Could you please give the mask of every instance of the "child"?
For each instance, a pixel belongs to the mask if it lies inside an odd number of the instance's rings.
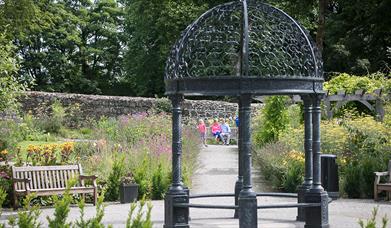
[[[206,125],[205,125],[203,120],[201,119],[199,119],[198,130],[200,134],[201,140],[204,146],[207,147],[206,140]]]

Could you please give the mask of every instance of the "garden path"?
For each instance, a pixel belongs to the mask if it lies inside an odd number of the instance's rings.
[[[195,175],[191,190],[191,194],[204,193],[232,193],[237,176],[237,146],[225,146],[211,145],[201,151],[199,163],[199,168]],[[329,205],[329,218],[331,227],[344,228],[359,227],[357,222],[359,218],[369,218],[373,207],[379,206],[379,215],[383,216],[386,212],[391,218],[391,202],[375,202],[370,199],[363,200],[349,199],[339,199]],[[195,209],[191,208],[190,213],[191,218],[190,227],[195,228],[238,228],[238,220],[233,218],[233,210]],[[304,223],[295,221],[296,215],[296,209],[278,209],[262,210],[258,212],[259,226],[265,228],[275,228],[304,227]],[[129,209],[129,204],[108,203],[103,220],[104,224],[113,224],[114,227],[123,227],[126,220]],[[153,201],[152,219],[155,227],[163,227],[164,217],[164,203],[161,199],[160,201]],[[191,202],[196,203],[227,205],[233,205],[233,198],[205,198],[203,199],[192,199]],[[258,197],[258,204],[267,204],[285,202],[295,202],[295,199],[264,197]],[[43,227],[47,227],[46,216],[52,216],[54,212],[53,208],[43,209],[40,217]],[[266,187],[261,178],[254,178],[254,190],[259,191],[267,191]],[[79,217],[79,209],[75,206],[70,209],[69,220],[74,221]],[[95,208],[91,205],[86,207],[85,214],[87,218],[95,215]],[[0,223],[4,223],[8,216],[15,213],[10,211],[4,211],[0,219]],[[258,172],[254,171],[254,177],[259,176]],[[378,221],[380,224],[380,216],[378,216]]]

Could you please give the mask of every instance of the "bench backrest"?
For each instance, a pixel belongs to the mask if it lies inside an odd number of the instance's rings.
[[[59,166],[34,166],[12,167],[12,178],[31,179],[29,187],[32,190],[48,189],[65,188],[69,179],[76,178],[83,173],[80,165],[61,165]],[[25,183],[17,182],[15,190],[26,190]],[[77,182],[76,186],[80,186],[81,183]]]

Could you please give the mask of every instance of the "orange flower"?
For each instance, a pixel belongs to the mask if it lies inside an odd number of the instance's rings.
[[[5,149],[1,151],[0,154],[3,155],[7,155],[8,153],[9,152]]]

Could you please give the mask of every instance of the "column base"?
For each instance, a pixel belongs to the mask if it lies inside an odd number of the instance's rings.
[[[166,195],[165,198],[165,213],[164,228],[189,228],[189,208],[179,207],[174,207],[174,204],[179,203],[189,203],[189,199],[188,192],[185,190],[182,191],[172,192],[169,191]]]
[[[305,195],[309,190],[311,186],[306,185],[302,184],[298,189],[298,203],[304,203],[305,201]],[[298,208],[298,213],[296,219],[298,221],[305,221],[305,208]]]
[[[320,207],[314,207],[306,208],[305,211],[305,228],[327,228],[331,226],[329,226],[328,213],[328,203],[329,199],[328,195],[326,191],[316,191],[318,190],[312,191],[312,188],[311,190],[305,193],[305,202],[308,203],[321,203]]]
[[[245,192],[244,194],[242,190],[241,192],[238,199],[239,203],[239,228],[257,228],[257,224],[258,220],[257,215],[257,201],[256,194],[253,192]]]
[[[235,184],[235,206],[238,206],[239,204],[239,196],[241,189],[242,191],[243,185],[243,180],[240,178],[239,177]],[[239,218],[239,209],[235,209],[234,216],[234,218]]]

